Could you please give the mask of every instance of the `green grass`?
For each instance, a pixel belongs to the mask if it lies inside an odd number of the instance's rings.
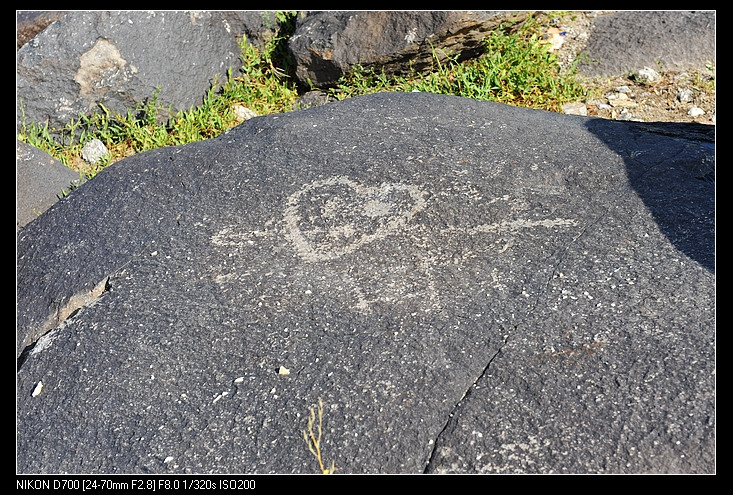
[[[162,107],[158,100],[160,89],[147,100],[124,115],[116,115],[100,104],[98,110],[89,116],[81,115],[61,129],[49,129],[47,125],[23,122],[18,139],[46,151],[67,166],[91,178],[105,167],[128,156],[159,147],[180,145],[212,138],[240,123],[234,110],[239,104],[261,115],[291,111],[299,94],[286,48],[287,40],[293,30],[297,12],[277,12],[279,30],[260,50],[242,38],[240,45],[243,63],[241,74],[235,77],[231,69],[227,80],[220,88],[214,84],[201,105],[188,111],[175,113]],[[427,73],[414,72],[400,76],[390,76],[357,66],[329,92],[335,97],[341,99],[382,91],[416,91],[455,95],[481,100],[490,100],[518,106],[559,111],[562,104],[583,99],[587,92],[573,70],[560,72],[556,56],[548,52],[540,37],[542,22],[531,16],[519,26],[510,23],[492,32],[484,41],[485,53],[477,59],[461,62],[452,54],[434,53],[432,70]],[[86,164],[81,157],[81,149],[90,139],[101,139],[110,153],[96,165]]]
[[[412,74],[406,77],[389,77],[382,73],[362,70],[359,66],[347,77],[342,79],[338,87],[337,97],[341,98],[382,91],[417,91],[455,95],[480,100],[490,100],[512,105],[556,111],[561,111],[562,104],[585,98],[586,92],[573,69],[561,76],[556,55],[549,52],[540,37],[539,23],[531,17],[516,33],[507,33],[501,28],[492,32],[484,41],[486,53],[477,59],[461,62],[457,62],[457,56],[443,53],[444,57],[434,56],[432,70],[427,74]],[[438,60],[447,57],[448,61],[443,63]]]

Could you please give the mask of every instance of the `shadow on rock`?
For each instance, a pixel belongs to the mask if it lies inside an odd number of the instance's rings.
[[[612,150],[624,158],[630,184],[654,217],[661,231],[677,249],[709,270],[715,273],[715,127],[697,123],[637,122],[618,122],[598,119],[588,120],[587,128]]]

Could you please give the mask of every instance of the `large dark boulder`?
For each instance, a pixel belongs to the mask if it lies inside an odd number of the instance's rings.
[[[657,70],[682,71],[692,68],[703,68],[709,63],[715,64],[715,11],[619,11],[598,16],[595,20],[593,29],[584,50],[585,55],[579,65],[580,72],[589,76],[615,76],[637,71],[646,67]]]
[[[219,84],[224,81],[230,67],[238,71],[241,66],[241,54],[227,12],[144,11],[72,11],[57,20],[17,51],[17,97],[25,112],[18,111],[18,124],[25,115],[27,123],[48,123],[51,128],[60,128],[79,115],[101,110],[99,103],[110,110],[124,115],[141,102],[149,100],[160,87],[159,101],[164,109],[185,110],[200,104],[217,76]]]
[[[527,12],[514,15],[507,11],[362,11],[358,12],[338,11],[308,12],[297,18],[296,29],[287,43],[296,65],[296,75],[302,83],[319,88],[334,87],[341,76],[346,74],[357,64],[390,74],[400,74],[413,70],[421,72],[434,66],[436,58],[443,63],[449,57],[457,57],[460,61],[483,53],[482,40],[508,18],[521,19],[527,16]]]
[[[714,143],[710,130],[684,124],[667,127],[562,115],[430,93],[374,94],[283,115],[256,117],[213,140],[138,154],[109,167],[28,225],[18,236],[17,339],[28,347],[19,349],[17,380],[17,467],[21,473],[314,473],[319,468],[303,437],[311,407],[323,400],[323,460],[345,473],[710,473],[715,471],[715,384]]]

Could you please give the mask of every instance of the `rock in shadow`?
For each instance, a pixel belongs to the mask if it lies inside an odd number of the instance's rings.
[[[612,150],[624,158],[630,184],[654,217],[660,229],[676,248],[714,273],[715,269],[715,127],[697,123],[639,122],[619,122],[593,118],[587,122],[588,129],[599,138]]]

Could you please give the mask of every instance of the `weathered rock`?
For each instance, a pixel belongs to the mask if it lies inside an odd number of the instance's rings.
[[[260,49],[264,49],[266,43],[272,39],[278,32],[281,26],[280,22],[277,18],[276,13],[272,11],[227,11],[225,13],[228,24],[231,26],[232,34],[236,34],[237,41],[244,35],[248,42]]]
[[[599,16],[596,21],[584,51],[587,57],[582,58],[578,66],[581,73],[591,76],[612,76],[637,71],[646,67],[661,67],[666,70],[685,70],[693,67],[704,68],[707,62],[715,62],[715,11],[621,11]]]
[[[164,11],[92,12],[72,11],[59,19],[18,50],[17,65],[17,96],[28,122],[48,123],[52,129],[62,127],[81,113],[87,114],[103,105],[109,110],[125,115],[138,104],[151,98],[160,87],[159,101],[165,109],[186,110],[201,102],[217,76],[219,83],[223,82],[230,67],[238,71],[241,66],[241,53],[225,12],[184,12]],[[22,115],[19,109],[18,124]]]
[[[501,473],[712,473],[715,469],[714,129],[691,125],[651,125],[571,116],[424,93],[369,95],[282,115],[256,117],[213,140],[140,154],[114,164],[22,230],[18,236],[17,341],[31,345],[17,360],[17,467],[20,473],[309,473],[319,469],[303,438],[310,408],[323,399],[323,461],[345,473]]]
[[[70,169],[43,151],[20,141],[16,141],[16,230],[19,230],[32,221],[45,211],[74,188],[79,186],[84,180],[80,174]]]
[[[326,91],[314,90],[305,93],[298,98],[293,106],[294,110],[304,109],[325,104],[337,100]]]
[[[381,70],[388,74],[401,74],[413,69],[420,72],[434,66],[435,56],[443,63],[449,54],[461,60],[482,54],[482,39],[509,17],[514,17],[510,12],[492,11],[401,11],[397,12],[377,11],[343,12],[330,11],[325,12],[309,12],[297,20],[295,32],[289,40],[288,45],[296,64],[296,75],[301,82],[319,88],[331,87],[356,64]],[[526,17],[527,13],[519,13],[516,18]]]
[[[65,15],[67,11],[16,11],[16,43],[18,49],[53,22],[59,19]]]

